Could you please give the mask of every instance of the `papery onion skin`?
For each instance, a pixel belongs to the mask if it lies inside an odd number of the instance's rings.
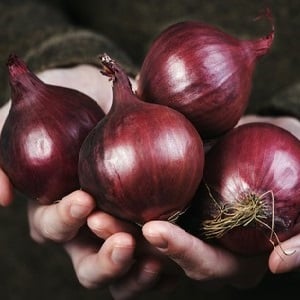
[[[185,210],[195,193],[202,177],[204,158],[204,154],[202,140],[193,126],[182,114],[168,107],[144,102],[137,98],[133,93],[128,78],[121,67],[107,57],[102,55],[104,62],[104,74],[110,77],[113,81],[113,101],[112,108],[102,121],[93,129],[81,147],[79,162],[79,176],[82,189],[95,197],[99,208],[116,216],[134,223],[141,224],[154,219],[168,220],[170,218],[175,220],[179,213]]]
[[[254,255],[270,251],[279,241],[283,241],[296,234],[300,221],[300,143],[298,139],[286,130],[271,124],[261,123],[248,123],[234,129],[218,141],[206,155],[203,181],[194,202],[194,210],[201,216],[197,227],[202,231],[202,237],[214,238],[227,248],[237,253],[249,255]],[[255,199],[260,201],[261,208],[250,211],[253,220],[246,224],[246,219],[241,222],[241,215],[235,219],[237,223],[233,224],[232,217],[225,222],[225,211],[232,214],[239,203],[245,210],[250,199]],[[217,222],[219,228],[217,233],[216,228]],[[239,211],[245,217],[245,212]]]
[[[8,60],[9,78],[11,89],[12,104],[7,118],[2,129],[0,141],[0,165],[9,177],[15,188],[28,197],[37,200],[43,204],[49,204],[60,199],[69,193],[79,188],[78,172],[78,160],[79,150],[84,139],[90,131],[104,116],[103,111],[93,99],[76,90],[44,83],[33,73],[29,70],[25,62],[15,55],[11,55]]]
[[[153,42],[143,62],[137,82],[137,94],[146,101],[167,105],[183,113],[195,126],[204,140],[217,137],[235,126],[247,107],[252,85],[252,79],[257,59],[268,52],[274,39],[274,28],[268,36],[255,40],[239,40],[211,25],[195,21],[185,21],[173,25],[164,30]]]

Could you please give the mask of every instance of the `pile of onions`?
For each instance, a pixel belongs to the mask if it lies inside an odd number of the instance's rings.
[[[67,88],[44,83],[32,72],[28,68],[24,61],[12,53],[8,60],[9,81],[11,88],[11,107],[0,136],[0,166],[6,173],[15,187],[26,196],[37,200],[44,204],[48,204],[60,199],[69,193],[79,188],[78,171],[78,153],[84,139],[90,131],[104,116],[103,111],[93,99],[75,90]]]
[[[215,138],[234,127],[246,109],[252,85],[253,74],[257,60],[268,52],[274,39],[274,27],[270,11],[266,10],[265,14],[272,23],[272,30],[267,36],[254,40],[239,40],[211,25],[195,21],[186,21],[172,25],[163,31],[153,42],[143,62],[138,79],[137,93],[139,97],[147,101],[169,106],[183,113],[194,125],[204,140]]]
[[[99,208],[123,219],[139,224],[155,219],[174,221],[180,214],[186,210],[196,191],[202,178],[204,158],[204,153],[202,140],[194,127],[184,115],[166,106],[149,103],[142,101],[134,94],[129,80],[123,69],[107,55],[101,55],[102,73],[113,81],[113,103],[110,111],[97,125],[86,138],[80,150],[79,163],[79,178],[82,189],[92,195],[97,201]]]
[[[202,237],[218,240],[222,245],[235,252],[250,255],[269,251],[275,245],[294,235],[300,223],[300,142],[292,134],[276,126],[263,123],[253,123],[234,127],[247,107],[256,61],[270,50],[274,36],[273,20],[271,33],[256,40],[239,40],[208,24],[188,21],[176,24],[166,29],[153,43],[142,65],[137,84],[137,93],[133,92],[130,82],[122,67],[107,55],[101,55],[101,72],[112,81],[113,102],[110,110],[106,116],[92,99],[74,90],[46,84],[37,78],[18,57],[13,55],[8,59],[9,76],[12,93],[12,105],[0,137],[0,165],[7,174],[15,187],[26,195],[43,203],[50,203],[78,188],[90,193],[95,199],[100,209],[122,219],[138,224],[157,219],[175,222],[190,206],[197,216],[197,225]],[[215,140],[215,144],[204,154],[203,141]],[[272,20],[268,10],[267,16]]]
[[[237,127],[220,139],[206,155],[203,179],[193,209],[201,215],[198,227],[202,232],[202,237],[216,239],[225,247],[237,253],[252,255],[268,251],[277,244],[294,235],[300,224],[300,141],[293,135],[287,131],[277,126],[265,123],[249,123]]]

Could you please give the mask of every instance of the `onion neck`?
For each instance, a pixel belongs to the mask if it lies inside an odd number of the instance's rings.
[[[7,61],[7,65],[9,74],[9,81],[11,89],[11,95],[12,105],[15,105],[21,102],[31,101],[33,97],[29,97],[43,88],[44,84],[34,73],[30,71],[25,62],[15,54],[10,54]]]
[[[13,106],[18,104],[22,102],[22,105],[27,104],[25,103],[32,104],[32,99],[36,99],[33,95],[44,89],[45,84],[36,76],[32,73],[27,73],[18,75],[18,76],[14,78],[10,77],[11,94],[11,98],[12,104]]]
[[[250,48],[251,48],[254,54],[255,58],[259,58],[267,54],[267,53],[270,49],[273,43],[275,33],[275,29],[274,20],[270,9],[268,8],[267,8],[255,19],[258,20],[262,18],[266,18],[269,21],[271,26],[271,30],[269,34],[263,37],[253,41],[249,41],[250,45],[251,43]]]
[[[271,32],[266,36],[254,41],[252,41],[252,48],[256,58],[259,58],[267,54],[269,51],[273,43],[274,37],[274,30],[271,31],[273,32]]]
[[[122,103],[126,104],[130,103],[135,102],[136,98],[136,97],[133,92],[131,84],[127,75],[122,72],[117,74],[113,84],[113,105],[123,104]]]
[[[129,103],[136,102],[138,99],[132,90],[132,86],[128,76],[127,75],[120,65],[119,65],[106,54],[100,55],[101,63],[101,73],[106,76],[113,81],[113,101],[111,110],[115,110],[118,106],[123,104],[128,105]]]

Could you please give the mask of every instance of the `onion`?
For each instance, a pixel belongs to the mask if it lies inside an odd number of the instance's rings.
[[[6,173],[15,187],[26,196],[36,199],[45,205],[60,199],[70,192],[79,188],[78,174],[77,170],[79,149],[84,139],[90,131],[104,115],[103,111],[93,99],[78,91],[63,87],[45,84],[32,72],[28,68],[24,61],[14,55],[10,55],[7,63],[9,72],[9,80],[11,88],[11,107],[1,133],[0,142],[0,165]]]
[[[194,201],[194,211],[199,213],[201,217],[198,225],[204,238],[214,238],[227,248],[238,253],[252,255],[269,251],[275,245],[294,235],[300,223],[300,142],[296,137],[284,129],[271,124],[261,123],[245,124],[237,127],[220,139],[206,155],[203,179],[198,193]]]
[[[164,30],[153,42],[142,64],[137,84],[137,94],[144,100],[169,106],[183,113],[196,127],[203,139],[210,139],[221,135],[225,132],[234,127],[246,109],[252,85],[253,74],[257,60],[268,52],[274,39],[274,26],[272,21],[272,31],[267,36],[254,40],[239,40],[211,25],[195,21],[186,21],[172,25]],[[272,20],[271,13],[268,9],[265,16]]]
[[[82,145],[79,158],[79,178],[82,189],[92,195],[97,201],[99,208],[118,217],[138,224],[142,224],[150,220],[159,219],[174,221],[188,206],[196,191],[202,178],[204,158],[203,143],[198,133],[191,123],[180,113],[168,107],[141,101],[133,92],[127,76],[119,65],[106,55],[101,55],[102,73],[110,78],[113,82],[113,103],[110,111],[104,118],[91,132]]]

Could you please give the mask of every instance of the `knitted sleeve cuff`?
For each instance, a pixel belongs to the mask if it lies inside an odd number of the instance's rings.
[[[10,53],[15,53],[25,61],[33,72],[38,72],[53,68],[64,67],[68,67],[80,64],[88,64],[99,65],[98,59],[98,55],[105,52],[120,63],[129,74],[136,75],[136,70],[133,64],[127,55],[109,39],[103,35],[70,25],[60,12],[49,6],[24,1],[18,4],[8,6],[0,3],[0,11],[3,12],[3,18],[0,19],[0,38],[1,42],[6,44],[6,47],[0,47],[0,61],[1,65],[0,74],[0,106],[9,99],[10,92],[8,81],[7,71],[5,67],[5,61]]]

